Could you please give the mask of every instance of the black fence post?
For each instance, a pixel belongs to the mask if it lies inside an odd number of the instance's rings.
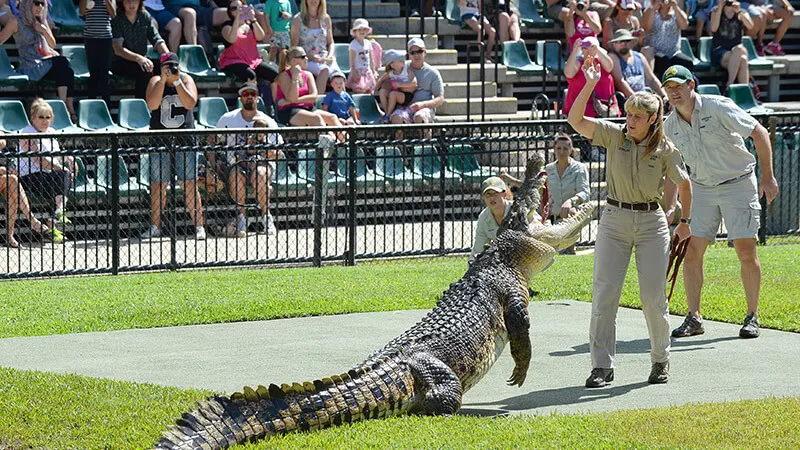
[[[327,176],[327,173],[323,174],[324,149],[318,147],[315,153],[315,176],[313,200],[313,223],[314,229],[313,254],[312,263],[314,267],[321,267],[322,257],[322,230],[324,219],[324,209],[326,208],[324,190],[328,186],[323,186],[323,175]],[[300,164],[308,164],[308,161],[299,161]]]
[[[167,145],[167,150],[169,155],[170,165],[170,177],[168,198],[169,200],[166,211],[162,211],[162,231],[164,219],[163,221],[164,212],[167,212],[168,223],[170,223],[170,270],[174,271],[178,269],[177,254],[177,229],[178,225],[177,202],[176,164],[175,143],[174,137],[169,137]]]
[[[480,63],[481,83],[485,85],[485,43],[481,41],[474,42],[469,42],[466,47],[467,53],[467,79],[466,114],[466,120],[468,123],[471,119],[471,51],[472,47],[478,47],[479,51]],[[481,98],[481,117],[484,118],[485,114],[485,95]],[[482,93],[485,94],[485,87],[486,86],[482,86]]]
[[[439,156],[440,164],[440,177],[439,200],[439,247],[440,253],[445,253],[445,228],[446,224],[445,220],[446,208],[446,190],[445,177],[447,164],[446,163],[446,141],[445,137],[447,129],[442,128],[437,139],[438,147],[437,152]]]
[[[355,256],[357,248],[357,211],[356,204],[357,198],[356,194],[357,162],[358,157],[356,143],[356,135],[355,128],[349,134],[349,154],[348,187],[349,200],[348,213],[348,229],[349,249],[346,255],[345,265],[350,266],[355,266]]]
[[[119,215],[119,157],[119,141],[118,134],[113,134],[111,141],[111,196],[110,200],[111,204],[111,235],[112,255],[111,268],[113,276],[119,274],[119,224],[120,220]],[[127,180],[127,174],[125,176]]]

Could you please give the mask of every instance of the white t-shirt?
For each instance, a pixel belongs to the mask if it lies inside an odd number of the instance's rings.
[[[354,38],[349,45],[349,50],[354,51],[356,54],[354,65],[355,70],[364,69],[370,70],[370,63],[372,48],[372,43],[366,38],[363,46]]]
[[[20,158],[19,163],[18,172],[20,176],[23,176],[38,172],[50,172],[50,170],[43,168],[34,162],[32,158]],[[56,152],[61,150],[57,141],[54,136],[40,139],[35,139],[31,141],[38,146],[38,152]],[[38,133],[38,131],[31,125],[27,125],[20,133]],[[57,131],[51,127],[43,134],[52,133],[56,133]],[[19,153],[31,153],[25,151],[20,144],[19,149]],[[52,161],[54,157],[50,156],[45,158]]]
[[[278,125],[271,117],[259,111],[253,118],[253,121],[246,121],[241,114],[242,109],[238,108],[221,116],[216,126],[218,128],[252,128],[254,122],[257,118],[261,118],[267,122],[269,128],[277,129]],[[226,134],[226,144],[231,147],[246,145],[246,136],[241,134]],[[229,164],[236,162],[237,152],[239,157],[246,157],[244,151],[234,151],[226,151],[226,159]],[[267,143],[274,145],[283,144],[283,139],[281,135],[276,133],[271,133],[267,135]]]
[[[409,83],[410,79],[409,73],[410,61],[406,61],[404,65],[403,69],[400,74],[397,74],[392,70],[389,71],[389,79],[397,83]]]

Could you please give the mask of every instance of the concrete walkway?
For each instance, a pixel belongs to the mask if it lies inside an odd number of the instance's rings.
[[[507,387],[504,381],[512,373],[513,361],[507,348],[488,375],[464,397],[462,413],[483,415],[514,414],[546,414],[552,411],[567,413],[667,406],[677,404],[763,398],[767,396],[800,396],[800,380],[797,376],[800,359],[800,334],[763,329],[761,338],[746,341],[738,338],[739,325],[707,322],[705,335],[673,341],[670,382],[665,385],[649,385],[645,382],[650,369],[649,344],[642,312],[621,307],[618,318],[618,350],[615,379],[610,387],[591,390],[582,386],[590,370],[587,339],[591,305],[583,302],[531,303],[533,360],[523,388]],[[75,374],[182,387],[204,388],[229,394],[247,385],[304,381],[344,372],[420,319],[428,311],[402,311],[253,322],[0,339],[0,366]],[[677,326],[683,318],[672,316],[672,326]]]

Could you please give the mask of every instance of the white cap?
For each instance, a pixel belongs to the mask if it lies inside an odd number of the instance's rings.
[[[407,50],[409,50],[413,47],[416,46],[423,49],[426,49],[425,43],[423,39],[415,37],[415,38],[410,39],[407,44]]]

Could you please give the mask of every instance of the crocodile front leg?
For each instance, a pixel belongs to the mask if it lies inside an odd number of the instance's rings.
[[[452,415],[461,407],[462,390],[460,380],[450,367],[437,358],[425,352],[420,351],[412,354],[409,359],[408,364],[415,382],[415,390],[424,396],[422,400],[421,411],[414,412],[431,415]]]
[[[532,350],[529,332],[530,325],[530,321],[527,307],[528,303],[527,291],[516,291],[509,294],[504,313],[504,319],[509,339],[511,354],[515,362],[515,367],[510,378],[506,381],[510,385],[515,385],[522,386],[526,378],[532,354]]]

